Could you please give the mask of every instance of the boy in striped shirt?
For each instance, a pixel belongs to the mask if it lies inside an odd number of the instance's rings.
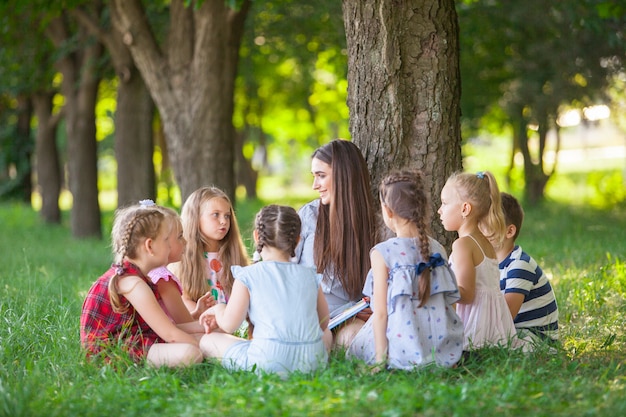
[[[503,209],[507,226],[505,240],[499,248],[495,248],[499,262],[500,276],[500,286],[508,305],[519,336],[528,339],[552,342],[556,341],[558,337],[558,310],[555,295],[548,279],[534,259],[525,252],[515,242],[521,230],[524,214],[523,210],[517,199],[508,193],[501,193]]]

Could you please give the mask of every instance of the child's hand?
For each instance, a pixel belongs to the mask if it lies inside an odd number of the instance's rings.
[[[199,319],[199,323],[204,327],[205,331],[206,334],[210,333],[214,330],[215,330],[219,327],[217,323],[216,317],[212,311],[207,310],[201,315]]]
[[[370,372],[371,374],[375,374],[386,369],[386,360],[385,360],[375,364],[370,367]]]
[[[198,314],[202,314],[208,309],[216,304],[217,302],[213,296],[212,295],[210,291],[209,291],[197,300],[195,313]]]

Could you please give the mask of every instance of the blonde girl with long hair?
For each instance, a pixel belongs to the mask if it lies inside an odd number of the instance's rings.
[[[450,264],[455,274],[460,292],[460,299],[457,304],[457,312],[463,321],[465,333],[463,350],[467,351],[489,345],[518,346],[520,341],[515,338],[516,333],[511,315],[506,302],[500,290],[500,277],[497,256],[493,245],[500,245],[506,233],[505,220],[501,205],[500,192],[495,178],[492,173],[486,171],[475,174],[469,173],[456,173],[449,177],[441,192],[441,205],[438,211],[444,229],[458,232],[458,239],[453,242],[450,258]]]
[[[183,300],[194,318],[198,318],[201,313],[216,303],[226,303],[231,293],[234,280],[230,267],[234,265],[247,266],[249,262],[232,204],[228,196],[221,189],[211,186],[199,188],[189,196],[182,207],[181,216],[186,247],[180,262],[169,267],[179,278],[183,288]]]

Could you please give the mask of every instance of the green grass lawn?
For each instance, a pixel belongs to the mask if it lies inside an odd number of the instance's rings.
[[[371,376],[359,363],[347,361],[338,354],[332,355],[328,368],[313,375],[294,374],[287,379],[241,372],[229,373],[210,361],[187,369],[158,369],[122,363],[101,367],[85,362],[79,344],[79,316],[84,295],[91,284],[111,264],[109,240],[73,240],[67,226],[44,226],[35,211],[23,206],[0,203],[0,252],[3,256],[0,272],[0,416],[241,416],[297,416],[320,415],[378,416],[440,416],[444,415],[469,416],[626,416],[626,213],[622,210],[601,211],[590,207],[553,202],[528,210],[520,243],[537,259],[550,276],[559,302],[562,343],[556,354],[540,351],[530,354],[493,349],[453,370],[433,368],[412,372],[384,372]],[[238,214],[242,233],[249,233],[252,216],[263,203],[258,201],[239,203]],[[107,235],[110,228],[110,212],[104,222]]]

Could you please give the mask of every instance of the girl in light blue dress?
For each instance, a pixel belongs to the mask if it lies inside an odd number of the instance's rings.
[[[210,333],[203,338],[200,348],[209,357],[220,358],[223,366],[232,370],[252,370],[284,374],[296,371],[311,372],[326,366],[332,335],[327,328],[329,311],[324,295],[320,287],[321,276],[312,268],[290,262],[300,234],[300,218],[294,209],[286,206],[271,205],[264,208],[256,215],[254,237],[262,261],[246,267],[235,266],[231,268],[235,280],[228,304],[218,304],[201,315],[200,321]],[[230,334],[239,328],[247,314],[254,328],[251,340],[241,339]]]
[[[429,204],[422,175],[419,171],[400,171],[391,174],[382,181],[379,190],[383,220],[397,236],[374,246],[370,253],[372,267],[365,283],[364,292],[372,301],[373,314],[357,334],[346,352],[347,356],[362,359],[376,371],[387,368],[410,370],[433,363],[449,367],[457,363],[461,357],[463,348],[463,323],[456,313],[453,305],[460,297],[454,276],[447,263],[447,256],[444,248],[427,234]]]

